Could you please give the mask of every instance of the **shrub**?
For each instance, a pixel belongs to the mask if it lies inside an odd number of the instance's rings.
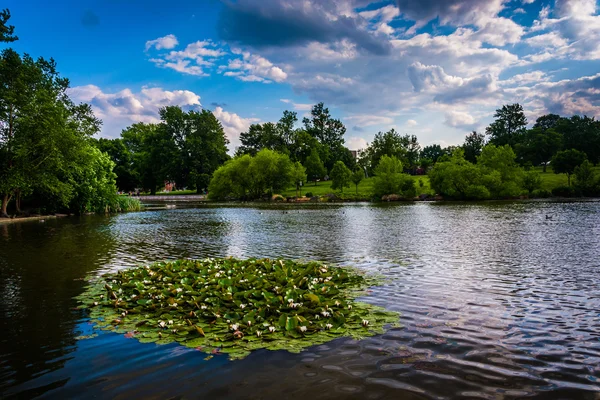
[[[313,197],[313,193],[311,192],[306,192],[305,195],[305,197],[311,198]]]
[[[480,200],[489,199],[491,196],[489,191],[485,186],[481,185],[472,185],[467,188],[467,189],[465,194],[468,199]]]
[[[547,198],[552,196],[552,194],[550,191],[543,189],[537,189],[533,191],[532,190],[531,197],[536,198]]]
[[[552,194],[553,196],[562,197],[571,197],[575,196],[575,190],[573,187],[567,186],[560,186],[552,189]]]

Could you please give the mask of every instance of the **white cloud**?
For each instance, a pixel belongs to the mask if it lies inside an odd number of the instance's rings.
[[[240,145],[240,133],[247,131],[251,124],[260,122],[260,119],[256,118],[241,118],[238,114],[225,111],[219,106],[212,112],[221,123],[228,139],[230,143],[229,146],[230,150],[233,150]]]
[[[360,114],[356,115],[352,115],[343,119],[348,121],[352,124],[359,127],[364,127],[376,125],[390,125],[394,123],[394,119],[390,117],[386,116],[373,115],[365,114]]]
[[[467,112],[461,111],[450,111],[445,114],[445,118],[444,123],[450,127],[459,128],[470,130],[476,126],[476,121],[474,117]]]
[[[280,67],[276,66],[264,57],[245,51],[234,50],[233,54],[239,54],[243,57],[230,60],[227,66],[222,66],[219,70],[225,71],[224,76],[233,76],[242,81],[252,81],[270,83],[271,81],[282,82],[289,76]]]
[[[346,144],[345,142],[346,147],[352,150],[358,150],[365,149],[368,145],[367,141],[364,138],[360,137],[353,136],[346,139]]]
[[[91,104],[95,115],[103,121],[102,135],[109,137],[118,137],[122,129],[136,122],[154,123],[159,121],[158,110],[162,107],[174,105],[197,108],[201,107],[200,96],[188,90],[178,90],[170,91],[159,88],[152,88],[144,87],[138,92],[126,89],[113,93],[107,93],[97,86],[93,85],[86,85],[69,88],[69,96],[76,102],[83,102]]]
[[[147,41],[145,45],[145,50],[147,51],[154,47],[156,50],[167,49],[171,49],[178,45],[179,43],[175,35],[169,33],[169,35],[159,38],[152,40]]]
[[[414,127],[418,125],[418,122],[416,120],[410,119],[406,121],[406,125],[410,127]]]

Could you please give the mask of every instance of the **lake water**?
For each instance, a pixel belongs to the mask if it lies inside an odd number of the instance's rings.
[[[204,206],[124,214],[108,217],[88,216],[0,226],[0,397],[99,398],[257,398],[364,399],[535,398],[600,399],[600,202],[535,202],[460,204],[427,203],[383,205],[364,204],[287,207]],[[93,339],[80,339],[94,332],[84,312],[74,309],[78,305],[72,298],[84,291],[85,277],[158,260],[208,256],[271,257],[320,260],[382,273],[388,278],[385,285],[374,288],[364,300],[400,312],[402,328],[395,328],[382,335],[359,341],[344,338],[297,353],[258,351],[243,360],[231,362],[224,355],[205,360],[206,354],[176,345],[143,344],[114,333],[101,332]]]

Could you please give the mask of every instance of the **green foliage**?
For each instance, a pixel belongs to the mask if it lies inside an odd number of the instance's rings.
[[[527,120],[524,114],[522,106],[519,104],[513,104],[511,105],[503,105],[501,109],[497,109],[494,115],[495,121],[486,128],[486,134],[490,136],[490,143],[498,146],[509,145],[513,147],[520,142],[525,132],[525,128],[527,124]]]
[[[335,156],[344,143],[344,136],[346,129],[341,121],[332,117],[328,108],[327,109],[322,102],[315,105],[311,110],[311,114],[310,118],[303,118],[304,129],[309,135],[318,140],[321,145],[319,149],[321,151],[320,158],[324,163],[327,170],[332,169],[337,160]]]
[[[470,186],[476,186],[481,185],[481,170],[464,159],[464,151],[461,149],[456,150],[448,161],[439,161],[429,173],[430,182],[431,186],[437,193],[454,198],[467,198],[467,191]]]
[[[351,170],[341,161],[337,161],[333,167],[331,171],[330,176],[332,181],[331,188],[335,190],[339,190],[343,193],[344,187],[349,187],[351,182],[352,174]]]
[[[268,194],[285,189],[291,183],[293,166],[288,156],[268,149],[263,149],[253,157],[247,154],[235,158],[227,162],[215,172],[209,186],[209,199],[220,200],[229,198],[246,199],[258,199]]]
[[[477,133],[478,132],[474,131],[472,133],[467,135],[463,144],[462,147],[464,151],[465,157],[466,160],[472,163],[477,163],[477,158],[481,153],[485,143],[485,135]]]
[[[310,198],[314,197],[313,196],[313,193],[311,192],[306,192],[305,195],[305,197]]]
[[[367,166],[371,170],[378,165],[383,156],[394,157],[401,161],[402,165],[409,169],[414,169],[418,166],[418,162],[421,149],[416,136],[405,135],[401,135],[393,129],[384,133],[380,132],[376,134],[372,142],[365,151],[364,158],[368,159]]]
[[[358,169],[356,169],[352,174],[351,179],[354,184],[355,184],[356,188],[356,193],[358,196],[358,186],[363,179],[364,177],[364,173],[362,170]]]
[[[541,176],[538,172],[532,171],[528,171],[523,174],[523,187],[527,190],[530,195],[536,190],[541,188],[542,180]]]
[[[573,149],[569,149],[571,150],[566,150],[556,153],[552,160],[552,167],[555,174],[562,173],[567,174],[568,180],[568,186],[570,186],[570,179],[576,167],[582,164],[586,159],[586,154],[580,151]]]
[[[566,149],[574,149],[584,153],[591,162],[596,164],[600,162],[600,121],[584,116],[575,115],[570,118],[561,118],[556,125],[555,130],[561,134],[563,138],[563,147]]]
[[[121,138],[111,139],[99,138],[96,143],[97,147],[103,152],[107,154],[115,164],[114,172],[117,176],[116,183],[118,189],[125,191],[132,191],[139,186],[139,177],[137,172],[134,168],[133,155]]]
[[[402,162],[395,157],[391,157],[384,155],[381,159],[378,166],[374,170],[375,175],[373,185],[373,190],[375,197],[380,198],[386,195],[394,194],[409,198],[413,198],[416,194],[416,188],[412,177],[403,173]]]
[[[305,163],[306,171],[308,179],[316,183],[317,180],[321,179],[325,176],[327,172],[323,163],[320,158],[317,149],[312,149],[310,156],[306,159]]]
[[[580,191],[583,195],[588,196],[592,196],[600,194],[600,181],[597,180],[592,165],[588,160],[584,160],[581,164],[574,169],[575,181],[574,185],[576,189]]]
[[[79,298],[83,308],[89,310],[91,318],[98,328],[124,334],[145,343],[167,344],[175,342],[210,354],[225,353],[232,359],[242,359],[255,349],[283,350],[298,352],[307,347],[345,336],[357,338],[383,333],[386,326],[398,324],[399,314],[356,301],[356,297],[373,282],[350,270],[328,266],[315,262],[303,264],[290,261],[265,259],[261,260],[207,259],[203,260],[183,260],[130,269],[107,275],[91,285]]]
[[[489,199],[491,196],[490,192],[485,186],[481,185],[472,185],[468,187],[467,188],[465,192],[465,196],[467,199],[476,200],[482,200]]]
[[[570,186],[559,186],[552,189],[552,194],[553,196],[562,197],[572,197],[576,195],[576,189]]]
[[[518,196],[521,191],[523,170],[516,163],[516,156],[512,148],[507,145],[497,147],[491,144],[484,147],[481,154],[478,158],[478,164],[484,176],[489,176],[495,173],[499,173],[499,180],[494,177],[493,179],[487,178],[488,182],[486,185],[493,197],[509,197]]]
[[[562,135],[554,130],[553,128],[545,129],[539,127],[527,131],[524,136],[522,143],[517,144],[515,148],[522,163],[526,163],[529,162],[534,165],[543,165],[545,173],[547,164],[555,153],[561,149],[562,145]]]
[[[306,168],[299,162],[294,162],[290,175],[290,179],[292,183],[296,185],[297,197],[302,184],[307,180]]]
[[[441,157],[446,153],[441,147],[440,145],[436,144],[432,145],[430,145],[423,148],[420,154],[420,158],[423,160],[424,159],[428,159],[432,161],[432,164],[435,164],[438,160]]]
[[[0,13],[0,42],[12,42],[18,40],[18,37],[14,35],[14,26],[10,25],[7,25],[8,19],[9,21],[11,15],[9,9],[3,9]]]

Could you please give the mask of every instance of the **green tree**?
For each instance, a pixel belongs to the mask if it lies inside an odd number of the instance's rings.
[[[552,159],[551,164],[555,174],[563,173],[567,174],[568,180],[568,186],[570,186],[570,180],[571,176],[574,172],[576,167],[582,164],[586,160],[586,156],[583,152],[573,149],[558,152]]]
[[[408,162],[408,151],[407,147],[409,140],[407,137],[401,135],[392,128],[390,131],[377,133],[372,142],[365,151],[369,160],[369,166],[371,170],[379,164],[383,156],[394,157],[398,160]]]
[[[463,144],[462,147],[464,149],[465,159],[472,163],[477,163],[477,157],[480,155],[485,143],[485,135],[477,133],[478,132],[474,131],[467,135]]]
[[[291,171],[291,180],[294,184],[296,188],[296,196],[301,195],[301,187],[307,179],[306,168],[299,162],[295,162]]]
[[[563,118],[558,115],[554,114],[547,114],[537,118],[535,123],[533,129],[539,128],[543,131],[550,129],[555,129]]]
[[[99,138],[96,144],[99,149],[108,155],[115,165],[114,172],[117,176],[116,180],[116,184],[119,189],[125,191],[131,191],[139,186],[139,178],[134,169],[133,156],[121,138],[113,139]]]
[[[523,142],[516,146],[516,150],[522,162],[530,162],[534,165],[543,165],[543,172],[545,172],[548,164],[553,155],[561,149],[562,145],[562,135],[553,128],[546,129],[539,127],[527,131],[524,136]]]
[[[583,162],[574,169],[575,181],[574,186],[581,191],[582,194],[586,196],[593,196],[598,194],[600,188],[598,187],[600,183],[596,179],[595,173],[593,169],[593,165],[588,160],[584,160]]]
[[[534,171],[526,171],[523,176],[523,187],[527,190],[530,195],[535,190],[541,188],[542,179],[540,174]]]
[[[374,170],[375,177],[373,179],[373,185],[374,195],[380,198],[385,195],[395,194],[411,198],[416,195],[416,189],[414,185],[414,180],[408,175],[403,173],[403,166],[401,161],[397,157],[384,155],[377,166]]]
[[[358,196],[358,186],[363,179],[364,177],[364,172],[360,169],[356,169],[353,173],[351,177],[352,182],[355,184],[356,188],[356,193]]]
[[[525,131],[527,120],[524,114],[522,106],[518,104],[507,105],[503,105],[501,109],[497,109],[494,115],[495,121],[486,128],[486,134],[490,136],[490,143],[499,146],[505,145],[507,144],[513,147],[522,140],[521,138]]]
[[[346,129],[341,121],[332,117],[328,108],[327,109],[322,102],[314,106],[311,110],[311,118],[303,118],[303,122],[305,131],[312,136],[317,139],[321,146],[320,150],[321,152],[320,156],[325,165],[328,170],[332,168],[336,160],[334,156],[339,146],[344,144],[344,136]]]
[[[18,37],[14,35],[14,26],[10,25],[7,25],[9,19],[11,15],[9,9],[5,9],[0,12],[0,42],[12,42],[18,40]]]
[[[511,197],[520,195],[522,181],[523,170],[516,164],[516,154],[509,145],[497,146],[489,144],[483,148],[481,155],[478,158],[478,165],[485,176],[484,177],[484,184],[494,197]]]
[[[304,165],[306,166],[306,172],[310,180],[314,181],[315,187],[317,183],[317,180],[321,179],[325,176],[327,172],[323,163],[320,158],[317,149],[312,149],[310,156],[306,160]]]
[[[430,145],[423,148],[420,154],[420,158],[423,159],[428,159],[432,160],[432,163],[435,164],[441,156],[443,156],[445,153],[441,146],[437,144],[433,144],[435,145]]]
[[[221,200],[230,197],[241,199],[260,199],[266,194],[272,195],[274,192],[285,189],[292,181],[292,175],[293,165],[288,156],[268,149],[263,149],[253,157],[247,154],[238,156],[224,164],[216,170],[209,184],[209,198]]]
[[[592,163],[596,163],[600,162],[600,122],[586,116],[580,116],[576,115],[568,119],[566,118],[561,119],[556,126],[555,130],[563,135],[563,148],[568,149],[574,149],[579,151],[585,153],[587,157]]]
[[[335,190],[341,189],[342,194],[344,187],[349,187],[350,185],[352,174],[351,170],[347,168],[345,164],[341,161],[337,161],[332,169],[330,174],[332,181],[331,188]]]
[[[465,160],[464,155],[464,150],[460,148],[454,151],[451,157],[446,160],[440,160],[429,173],[430,185],[438,194],[455,198],[465,198],[484,199],[490,197],[489,190],[483,186],[482,179],[482,172],[477,166]]]

